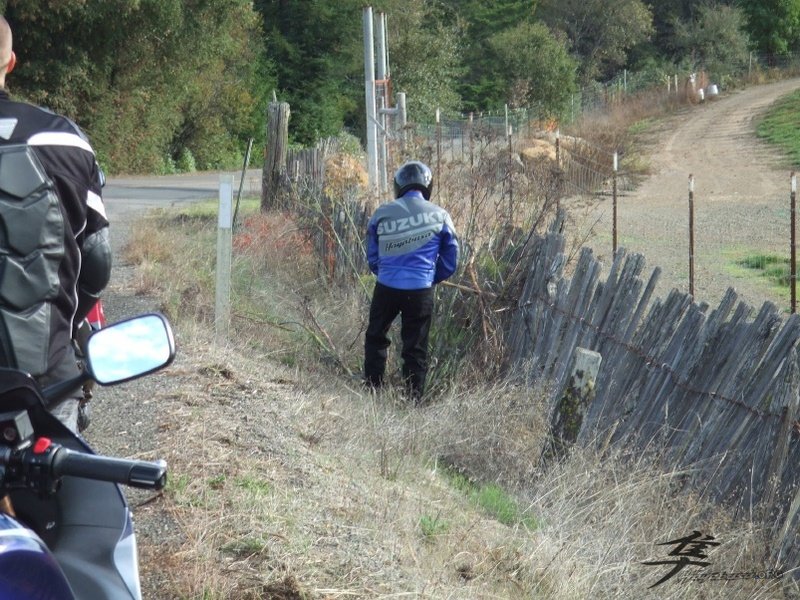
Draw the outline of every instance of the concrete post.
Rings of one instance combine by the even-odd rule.
[[[568,453],[570,448],[576,441],[580,432],[586,410],[594,398],[595,394],[595,385],[602,358],[599,353],[578,346],[575,351],[573,365],[568,383],[551,417],[550,440],[544,451],[543,457],[544,461],[564,458]]]

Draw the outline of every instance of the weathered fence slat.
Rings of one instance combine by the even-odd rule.
[[[797,347],[800,336],[800,317],[793,315],[783,322],[776,307],[766,302],[751,321],[752,309],[730,288],[715,309],[694,302],[689,295],[673,289],[664,300],[652,297],[661,270],[655,268],[645,286],[641,278],[645,259],[618,249],[606,279],[600,280],[601,265],[589,250],[582,250],[571,279],[562,278],[564,238],[553,231],[531,243],[531,263],[507,340],[510,369],[525,365],[527,380],[550,379],[554,392],[551,402],[559,398],[564,388],[572,355],[579,346],[603,355],[593,401],[585,410],[577,443],[592,444],[620,443],[638,451],[649,450],[660,456],[667,468],[691,468],[685,483],[715,499],[769,518],[775,529],[774,557],[800,557],[795,531],[800,524],[800,443],[793,432],[800,412],[800,379]]]

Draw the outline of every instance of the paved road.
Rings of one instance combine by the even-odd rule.
[[[174,206],[211,198],[217,198],[221,172],[204,172],[198,173],[166,176],[116,177],[109,178],[103,192],[104,201],[112,224],[125,219],[131,215],[151,208]],[[260,195],[260,169],[251,169],[246,172],[243,189],[243,196]],[[234,175],[234,194],[237,193],[242,171],[226,173]]]

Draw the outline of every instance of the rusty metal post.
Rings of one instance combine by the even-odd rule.
[[[513,191],[513,176],[514,164],[512,138],[512,125],[507,125],[508,154],[509,158],[508,163],[508,174],[509,196],[509,222],[513,221],[513,204],[514,200]]]
[[[791,314],[796,313],[797,304],[796,291],[797,268],[796,261],[796,203],[797,181],[795,172],[791,172],[790,181],[790,213],[791,217],[790,266],[790,282]]]
[[[617,205],[617,182],[618,160],[618,153],[614,151],[613,158],[612,191],[612,249],[613,247],[612,255],[616,255],[618,244],[618,235],[617,222],[618,218]]]
[[[689,176],[689,291],[690,295],[694,296],[694,178],[691,173]]]
[[[556,167],[559,169],[561,168],[561,164],[560,141],[560,129],[556,129],[555,138]]]

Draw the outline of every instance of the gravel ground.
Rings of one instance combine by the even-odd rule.
[[[105,388],[96,387],[92,405],[92,421],[84,436],[99,453],[126,458],[148,460],[157,459],[156,450],[161,407],[157,398],[172,384],[161,374],[155,374],[132,382]],[[112,280],[103,297],[106,319],[110,323],[143,313],[159,309],[157,299],[135,295],[132,281],[134,268],[122,260],[122,251],[128,235],[130,222],[120,221],[112,223],[112,244],[114,252],[114,268]],[[137,539],[140,550],[163,543],[164,538],[177,536],[178,528],[162,505],[159,494],[127,487],[126,494],[133,509]],[[144,598],[158,598],[159,582],[151,577],[142,579]],[[182,358],[179,353],[176,363],[180,363]]]

